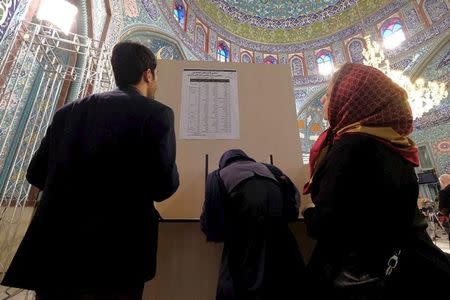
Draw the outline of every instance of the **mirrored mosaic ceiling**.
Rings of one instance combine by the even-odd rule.
[[[406,30],[407,41],[397,48],[388,52],[388,56],[396,56],[412,49],[445,31],[450,26],[450,18],[446,18],[449,4],[447,0],[427,0],[420,2],[405,0],[376,0],[370,1],[360,0],[352,6],[349,0],[344,2],[340,1],[335,4],[345,11],[322,20],[317,15],[311,14],[307,15],[310,25],[286,29],[278,23],[268,28],[248,24],[234,18],[231,13],[226,13],[211,0],[140,0],[144,7],[150,16],[156,10],[149,8],[151,3],[156,3],[175,33],[195,54],[200,60],[209,59],[202,53],[198,53],[196,47],[190,47],[189,37],[194,41],[196,27],[199,23],[204,27],[210,39],[210,46],[214,44],[214,38],[219,37],[241,48],[259,51],[263,53],[296,53],[304,51],[318,50],[321,48],[338,46],[361,33],[370,34],[375,39],[379,39],[381,24],[388,19],[397,17],[401,19],[403,30]],[[175,1],[186,9],[186,16],[182,24],[173,19],[173,9]],[[346,3],[351,6],[346,10],[342,3]],[[259,59],[256,54],[252,61]],[[353,60],[359,60],[355,55]],[[281,63],[283,58],[279,57]],[[186,32],[186,37],[182,32]]]
[[[357,23],[361,23],[363,19],[369,16],[390,4],[398,4],[398,1],[380,0],[370,0],[312,1],[282,1],[260,0],[247,1],[227,0],[188,0],[193,12],[233,34],[242,38],[263,43],[293,43],[306,41],[316,38],[330,35],[351,27]]]
[[[283,28],[285,29],[308,25],[318,21],[322,21],[346,10],[356,4],[358,0],[290,0],[286,1],[278,0],[250,0],[246,1],[230,0],[210,0],[211,4],[216,6],[218,10],[230,16],[240,23],[245,23],[254,26],[264,27],[270,29]],[[212,7],[205,7],[201,1],[197,1],[196,4],[205,11],[212,11]]]
[[[249,0],[245,1],[239,0],[213,0],[211,1],[224,11],[238,11],[248,16],[252,16],[260,18],[276,19],[278,20],[292,18],[322,11],[326,8],[335,6],[346,1],[336,0]]]

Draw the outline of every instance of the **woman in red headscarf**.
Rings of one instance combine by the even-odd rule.
[[[414,167],[418,165],[418,152],[414,142],[407,137],[412,131],[413,119],[406,92],[377,69],[359,64],[345,64],[333,77],[322,102],[324,107],[324,116],[329,122],[330,126],[319,138],[310,151],[311,178],[304,188],[304,193],[310,193],[313,204],[307,206],[303,213],[309,235],[318,241],[308,267],[313,292],[317,294],[332,295],[336,298],[369,299],[385,299],[417,282],[423,287],[424,281],[450,282],[450,264],[444,253],[434,246],[425,231],[426,225],[417,209],[418,185]]]

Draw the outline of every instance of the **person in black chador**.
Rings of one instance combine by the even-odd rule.
[[[235,149],[224,152],[220,160],[219,169],[209,174],[207,178],[205,201],[201,218],[201,229],[206,235],[208,241],[219,242],[224,242],[224,246],[217,290],[216,299],[243,299],[247,300],[256,299],[298,299],[299,287],[303,278],[304,266],[303,259],[295,239],[287,224],[298,219],[299,201],[299,194],[293,183],[277,167],[256,162],[241,150]]]
[[[407,136],[413,131],[413,118],[406,92],[378,69],[360,64],[345,64],[333,76],[322,102],[324,106],[324,116],[329,122],[329,127],[312,147],[310,155],[311,177],[303,192],[311,194],[313,203],[305,206],[303,213],[309,235],[318,241],[307,267],[308,285],[318,299],[404,299],[408,289],[416,296],[420,294],[439,296],[450,281],[450,264],[444,253],[432,243],[425,229],[427,225],[417,206],[419,186],[414,167],[418,166],[419,158],[416,144]]]
[[[175,158],[174,114],[171,108],[153,99],[157,85],[156,58],[146,46],[130,42],[121,42],[114,47],[111,61],[118,90],[94,95],[70,103],[58,110],[28,168],[27,180],[42,191],[42,196],[28,230],[1,284],[37,291],[37,299],[125,299],[132,300],[141,299],[144,283],[155,276],[159,215],[154,206],[154,201],[161,201],[171,196],[178,189],[179,181]]]

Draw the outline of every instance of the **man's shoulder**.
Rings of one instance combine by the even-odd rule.
[[[60,118],[61,117],[66,114],[67,114],[67,112],[71,111],[76,104],[76,102],[79,100],[75,100],[67,103],[61,107],[55,112],[54,119]]]
[[[134,107],[141,111],[145,111],[147,113],[156,112],[160,113],[161,112],[168,111],[173,112],[170,107],[156,100],[151,99],[141,95],[138,93],[129,92],[118,89],[111,91],[93,94],[83,98],[78,99],[67,104],[59,110],[63,112],[71,109],[77,106],[81,106],[85,105],[103,103],[107,105],[109,101],[119,100],[119,103],[125,103],[128,108]]]
[[[166,111],[164,110],[173,111],[170,107],[158,101],[144,96],[138,93],[134,92],[130,92],[117,89],[109,92],[102,93],[96,94],[96,97],[100,99],[108,99],[119,98],[128,100],[135,105],[139,106],[140,109],[158,111]]]
[[[172,108],[156,100],[148,100],[149,104],[151,108],[156,109],[160,111],[169,111],[173,113],[173,112]]]

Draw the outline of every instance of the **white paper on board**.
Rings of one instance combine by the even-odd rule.
[[[237,85],[237,70],[232,70],[185,69],[183,72],[181,114],[181,128],[180,133],[182,139],[240,139],[239,122],[239,111]]]

